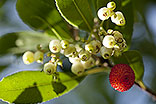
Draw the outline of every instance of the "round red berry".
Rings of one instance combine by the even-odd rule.
[[[129,65],[125,64],[118,64],[116,65],[112,68],[109,76],[109,80],[112,87],[116,90],[120,92],[123,92],[129,90],[133,85],[135,80],[135,76],[134,72]]]

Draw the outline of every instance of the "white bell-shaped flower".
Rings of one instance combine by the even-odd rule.
[[[52,53],[56,53],[60,52],[61,48],[61,44],[59,40],[52,40],[49,44],[49,48]]]
[[[111,16],[112,12],[109,8],[103,7],[104,8],[100,8],[98,11],[98,13],[97,13],[100,20],[106,20]]]
[[[122,26],[124,26],[126,22],[122,12],[118,11],[116,12],[115,13],[115,14],[111,16],[111,21],[117,25]]]
[[[101,56],[105,59],[109,59],[112,55],[112,48],[107,48],[104,46],[102,46],[100,50],[100,52]]]
[[[111,1],[113,2],[109,2],[107,5],[107,8],[112,9],[110,10],[114,10],[116,7],[116,6],[115,2]]]
[[[85,69],[82,63],[80,62],[75,62],[77,63],[73,63],[71,69],[72,72],[77,75],[82,75],[84,73]]]
[[[51,63],[48,63],[44,64],[44,66],[43,70],[46,74],[50,75],[53,74],[56,69],[56,68],[55,64]]]
[[[39,51],[37,51],[36,53],[35,51],[34,58],[37,63],[43,63],[43,60],[44,56],[43,52]]]
[[[103,40],[103,45],[108,48],[113,48],[115,44],[116,44],[115,39],[112,35],[106,35]]]
[[[34,53],[29,51],[28,51],[24,53],[22,58],[23,58],[24,65],[25,64],[30,64],[34,62]]]

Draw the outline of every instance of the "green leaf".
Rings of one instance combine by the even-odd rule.
[[[59,34],[61,38],[66,39],[71,39],[71,36],[68,28],[66,23],[65,23],[63,19],[60,15],[55,6],[55,4],[54,0],[17,0],[16,8],[18,13],[20,17],[23,21],[24,22],[31,27],[38,30],[47,30],[47,29],[52,31],[52,35],[57,35],[59,38],[58,34]]]
[[[59,73],[59,77],[61,81],[62,82],[52,82],[52,76],[51,76],[39,71],[22,71],[24,72],[19,72],[4,78],[2,80],[0,83],[0,99],[12,103],[27,103],[31,104],[43,102],[57,97],[62,95],[66,93],[78,85],[78,82],[66,74],[64,73]]]
[[[33,51],[37,49],[38,48],[36,48],[38,44],[40,44],[44,47],[49,48],[47,47],[51,39],[56,38],[54,37],[50,37],[40,32],[37,32],[27,31],[25,32],[10,33],[5,35],[4,34],[1,38],[0,36],[0,55],[3,55],[8,53],[19,54],[29,50]]]
[[[80,27],[79,28],[90,32],[92,30],[93,26],[93,19],[94,19],[90,4],[88,1],[89,0],[55,0],[56,2],[57,7],[59,11],[66,21],[72,25],[76,27]]]
[[[0,0],[0,7],[2,7],[5,3],[7,0]]]
[[[130,65],[133,70],[134,70],[135,76],[135,80],[138,81],[142,80],[142,78],[144,74],[144,67],[142,57],[138,51],[127,51],[123,53],[122,56],[115,58],[113,58],[114,63],[117,64],[126,64]]]
[[[96,0],[97,9],[95,10],[97,10],[103,7],[106,7],[108,2],[110,1],[108,0]]]

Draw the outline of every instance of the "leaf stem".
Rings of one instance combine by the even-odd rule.
[[[102,30],[102,31],[106,37],[107,33],[106,31],[101,25],[100,30]]]
[[[156,101],[156,93],[152,91],[152,90],[145,86],[146,85],[142,82],[144,81],[136,81],[135,84],[136,85],[141,88],[141,89],[145,91],[151,96],[152,96],[153,100]]]
[[[82,18],[86,24],[89,30],[91,31],[92,29],[90,25],[83,14],[75,1],[76,0],[72,0],[74,4],[74,5]]]
[[[84,74],[86,75],[98,73],[100,72],[104,72],[109,73],[110,72],[110,68],[108,67],[99,67],[92,69],[85,72]]]

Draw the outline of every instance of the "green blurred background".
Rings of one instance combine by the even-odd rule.
[[[129,91],[122,93],[117,92],[112,89],[108,81],[108,77],[109,76],[104,73],[99,73],[101,74],[90,75],[85,78],[80,84],[80,85],[73,90],[67,94],[60,97],[47,102],[44,102],[44,104],[156,104],[153,100],[151,96],[150,96],[145,92],[141,90],[141,89],[134,85]],[[133,0],[134,10],[135,19],[135,23],[133,27],[134,30],[132,39],[131,50],[137,50],[142,54],[145,68],[145,74],[144,72],[143,82],[144,80],[146,86],[153,90],[155,93],[156,91],[156,37],[156,1],[154,0]],[[4,35],[5,34],[13,32],[17,32],[25,30],[31,30],[28,26],[23,23],[18,16],[15,6],[16,2],[16,0],[0,0],[0,4],[4,1],[7,1],[3,4],[0,8],[0,36]],[[15,72],[25,70],[32,70],[30,69],[36,70],[39,68],[39,64],[24,65],[24,64],[21,59],[21,57],[14,56],[10,54],[6,54],[8,55],[0,55],[0,79]],[[0,104],[5,104],[5,102],[0,101]],[[5,47],[5,43],[3,46]]]

